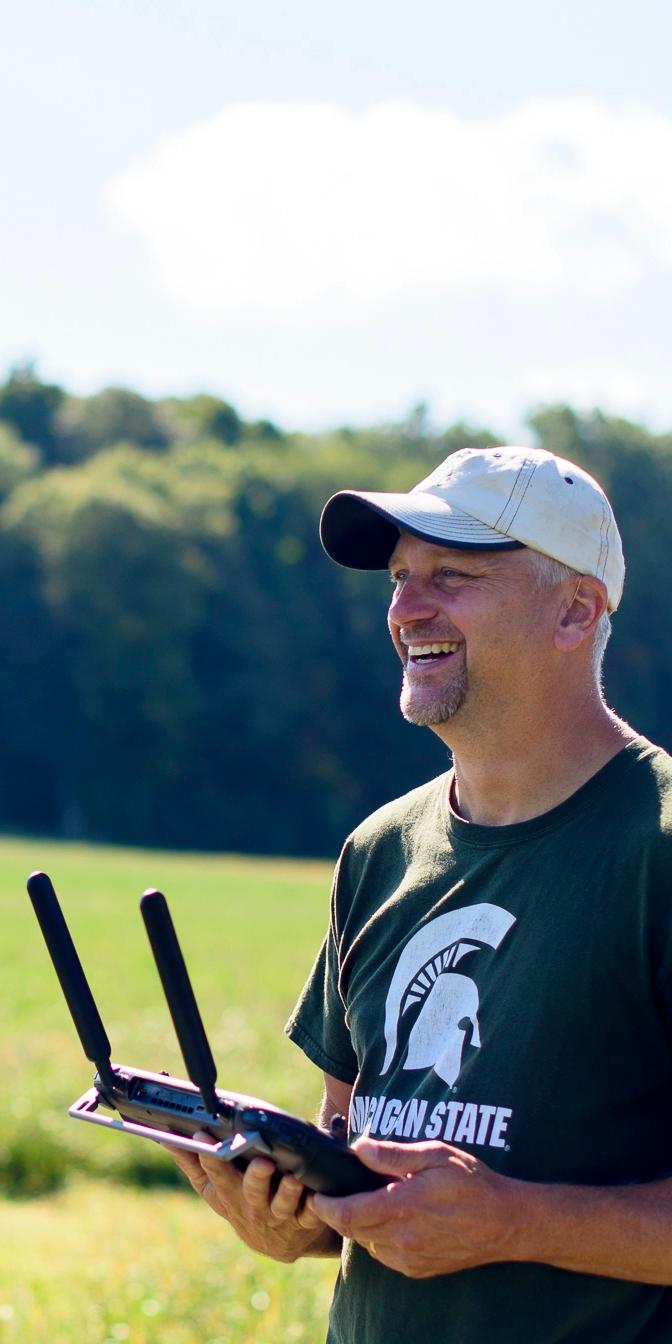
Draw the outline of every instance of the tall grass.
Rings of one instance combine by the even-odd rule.
[[[0,1165],[4,1235],[0,1275],[0,1341],[106,1344],[128,1339],[134,1344],[241,1344],[248,1340],[321,1340],[334,1265],[310,1262],[287,1268],[253,1255],[186,1189],[169,1156],[147,1142],[73,1122],[66,1107],[91,1084],[92,1066],[85,1060],[25,891],[25,875],[38,866],[51,874],[108,1032],[114,1061],[185,1074],[138,909],[138,898],[147,885],[162,888],[168,897],[217,1062],[219,1081],[232,1089],[257,1094],[311,1118],[320,1094],[319,1074],[285,1038],[281,1029],[307,972],[324,927],[329,876],[327,865],[6,840],[0,842],[0,894],[2,989]]]

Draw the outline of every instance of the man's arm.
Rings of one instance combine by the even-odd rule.
[[[395,1174],[398,1179],[382,1190],[339,1200],[312,1194],[308,1204],[336,1231],[362,1244],[380,1262],[412,1278],[424,1278],[499,1261],[533,1261],[572,1271],[653,1284],[672,1285],[672,1178],[637,1185],[598,1187],[530,1183],[497,1174],[472,1155],[445,1143],[398,1144],[359,1139],[354,1148],[362,1160],[375,1170]]]
[[[226,1219],[244,1242],[254,1250],[283,1262],[291,1262],[302,1256],[336,1256],[340,1253],[341,1237],[322,1221],[319,1215],[307,1205],[305,1187],[293,1176],[285,1175],[275,1190],[273,1179],[276,1164],[265,1158],[254,1158],[243,1173],[229,1163],[175,1149],[167,1149],[196,1191],[218,1215]],[[351,1087],[325,1074],[325,1088],[318,1121],[326,1127],[334,1114],[347,1114],[350,1099]],[[206,1143],[211,1136],[199,1133],[199,1137]]]

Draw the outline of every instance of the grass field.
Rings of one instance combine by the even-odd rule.
[[[309,1262],[285,1268],[247,1251],[183,1184],[169,1157],[150,1144],[74,1122],[65,1113],[69,1104],[91,1084],[92,1068],[84,1059],[25,890],[25,876],[38,866],[51,874],[110,1037],[114,1061],[185,1074],[138,909],[138,897],[148,885],[166,892],[214,1050],[221,1084],[264,1097],[312,1118],[321,1092],[318,1073],[282,1034],[283,1027],[324,929],[330,873],[326,864],[152,852],[7,839],[0,842],[0,916],[2,920],[2,1030],[0,1042],[3,1093],[0,1123],[0,1203],[3,1247],[0,1263],[0,1344],[118,1344],[245,1344],[249,1341],[322,1341],[336,1262]]]

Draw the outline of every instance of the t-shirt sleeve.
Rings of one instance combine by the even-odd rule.
[[[303,1050],[307,1057],[325,1072],[345,1083],[354,1083],[358,1072],[358,1064],[345,1019],[345,1007],[338,990],[338,954],[332,925],[324,941],[296,1006],[285,1028],[287,1035]]]

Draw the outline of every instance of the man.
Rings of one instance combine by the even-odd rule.
[[[336,870],[328,935],[287,1031],[326,1075],[322,1120],[346,1112],[362,1160],[392,1178],[383,1190],[344,1199],[309,1196],[288,1176],[274,1189],[271,1163],[258,1159],[242,1175],[214,1161],[177,1156],[193,1185],[254,1248],[281,1260],[344,1252],[329,1325],[332,1344],[423,1344],[432,1339],[463,1344],[627,1344],[671,1341],[672,1335],[672,1130],[672,763],[608,709],[601,693],[601,658],[625,579],[622,549],[613,513],[599,485],[577,466],[539,450],[498,448],[457,452],[407,495],[342,491],[327,503],[321,522],[322,543],[337,563],[390,570],[393,586],[388,628],[403,665],[402,711],[408,720],[431,727],[453,752],[452,770],[373,814],[347,841]]]

